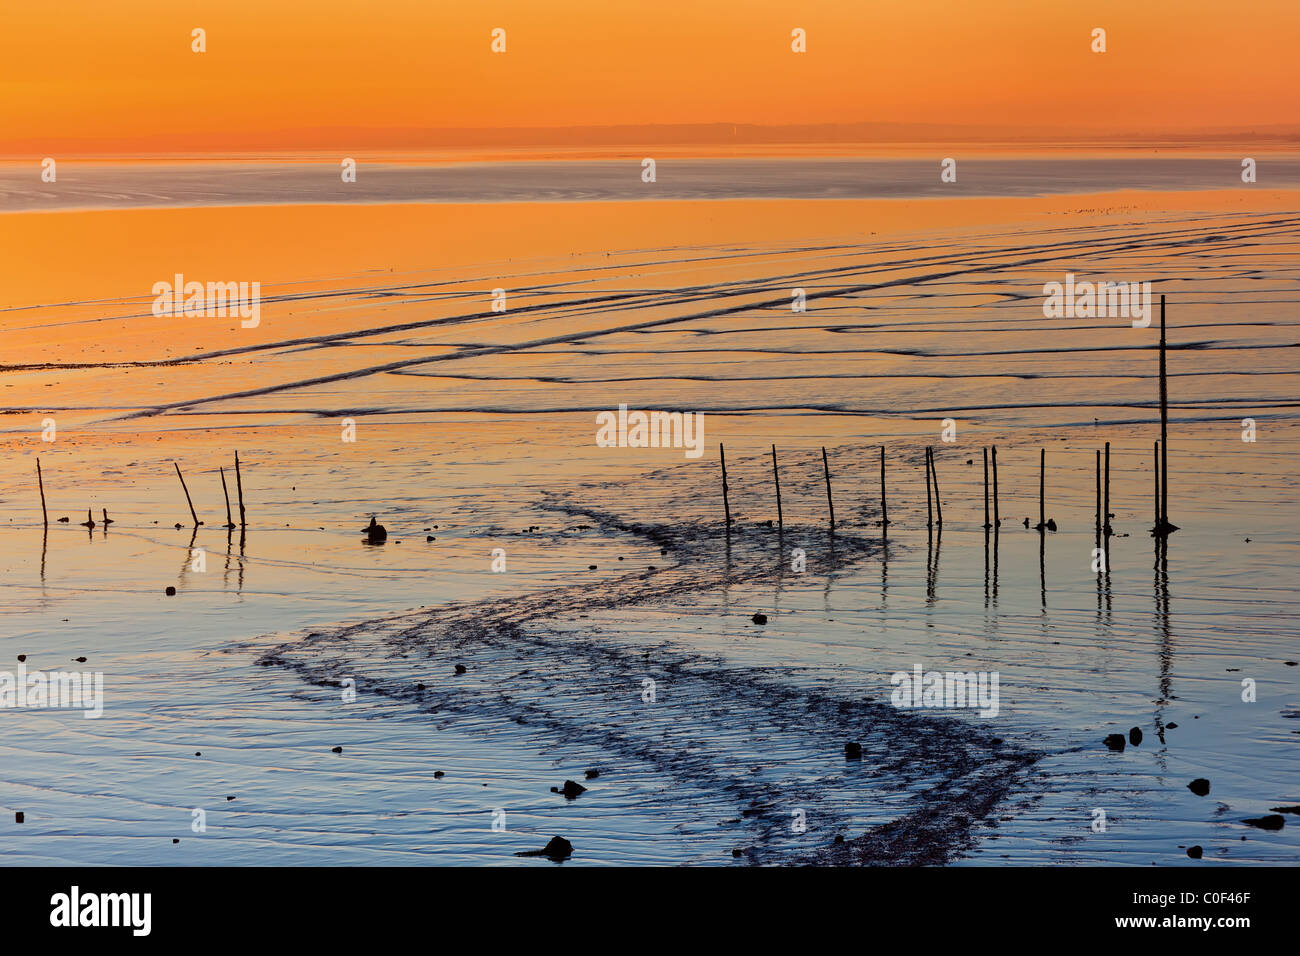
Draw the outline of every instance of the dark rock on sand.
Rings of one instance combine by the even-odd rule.
[[[754,624],[762,625],[767,623],[768,619],[766,615],[761,613],[756,613],[751,617]]]
[[[857,742],[845,742],[844,749],[845,759],[852,760],[862,759],[862,751],[861,744]]]
[[[1187,785],[1189,790],[1198,796],[1206,796],[1210,791],[1210,782],[1204,778],[1196,778]]]
[[[1247,818],[1241,822],[1261,829],[1274,831],[1283,829],[1285,825],[1285,818],[1279,814],[1272,814],[1258,818]]]
[[[1120,734],[1108,734],[1104,740],[1105,746],[1112,751],[1121,752],[1125,749],[1126,743],[1125,738]]]
[[[176,592],[176,588],[173,586],[168,586],[165,590],[166,596],[175,596]]]
[[[1143,735],[1141,729],[1135,726],[1129,730],[1129,743],[1134,746],[1138,746],[1142,743]]]
[[[1195,845],[1188,848],[1186,852],[1188,857],[1194,859],[1201,859],[1203,855],[1203,848],[1199,845]]]
[[[545,856],[557,862],[567,858],[572,854],[573,850],[572,844],[563,837],[554,836],[543,849],[517,852],[516,856],[526,857]]]
[[[573,800],[582,793],[587,791],[587,788],[571,780],[566,779],[562,787],[552,787],[550,792],[563,794],[568,799]]]

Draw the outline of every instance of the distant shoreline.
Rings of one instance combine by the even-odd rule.
[[[0,165],[0,211],[14,212],[86,209],[183,208],[216,206],[689,201],[746,200],[833,200],[1019,198],[1125,192],[1254,191],[1300,189],[1300,156],[1250,157],[1260,164],[1258,182],[1243,183],[1239,156],[978,157],[959,154],[954,157],[699,158],[669,155],[599,160],[577,159],[498,162],[378,162],[356,158],[356,181],[344,181],[338,157],[323,157],[313,162],[197,162],[95,163],[60,160],[56,182],[40,182],[38,163]],[[941,160],[954,164],[956,181],[941,179]]]

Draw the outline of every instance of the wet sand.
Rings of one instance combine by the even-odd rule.
[[[550,863],[513,855],[566,835],[577,863],[1184,863],[1184,845],[1204,844],[1207,862],[1293,862],[1294,827],[1266,835],[1239,822],[1295,800],[1295,533],[1278,517],[1295,511],[1295,199],[1287,194],[1228,192],[923,202],[753,202],[128,210],[12,215],[0,243],[14,278],[0,323],[5,533],[2,652],[48,668],[82,654],[105,671],[108,718],[41,710],[5,712],[6,807],[26,811],[13,859],[34,862]],[[1114,320],[1044,319],[1041,284],[1066,272],[1156,279],[1171,301],[1171,514],[1179,525],[1165,570],[1152,566],[1150,445],[1155,424],[1154,332]],[[262,324],[152,318],[148,285],[174,272],[263,280]],[[891,708],[889,674],[916,664],[1002,672],[1000,717]],[[594,413],[619,405],[704,411],[706,454],[594,447]],[[1111,440],[1117,532],[1109,576],[1091,574],[1093,453]],[[985,566],[980,447],[999,444],[1004,526]],[[217,469],[240,449],[251,527],[227,537]],[[33,461],[40,453],[52,519],[106,506],[117,521],[108,531],[55,524],[42,536]],[[935,446],[946,520],[939,540],[924,532],[923,446]],[[1049,510],[1063,529],[1044,544],[1018,520],[1036,512],[1038,447],[1048,447]],[[718,487],[716,442],[726,442],[735,525],[728,550]],[[827,445],[840,525],[830,554],[819,446]],[[787,533],[777,536],[767,446],[780,448]],[[878,528],[878,445],[890,458],[890,538]],[[1145,743],[1110,754],[1101,737],[1143,726]],[[373,513],[389,528],[389,543],[367,548],[358,533]],[[180,462],[204,526],[194,533],[172,462]],[[548,791],[568,777],[590,788],[571,802]],[[208,549],[207,572],[188,570],[191,545]],[[62,276],[47,268],[54,247],[76,265]],[[510,290],[507,314],[487,310],[496,286]],[[208,833],[190,831],[192,808],[210,809]],[[789,312],[793,286],[807,289],[809,312]],[[944,417],[960,422],[955,445],[938,440]],[[355,678],[359,700],[343,704],[337,680]],[[57,443],[39,441],[46,414],[60,423]],[[1259,422],[1258,443],[1240,441],[1243,416]],[[1258,703],[1239,700],[1245,676],[1259,681]],[[807,550],[808,572],[790,571],[790,548]],[[1090,830],[1095,808],[1109,808],[1108,833]],[[1185,790],[1197,775],[1213,782],[1207,799]],[[357,422],[358,442],[340,442],[341,418]],[[489,568],[496,546],[509,554],[507,574]],[[660,688],[653,706],[640,699],[647,676]],[[862,743],[862,760],[844,760],[846,740]]]

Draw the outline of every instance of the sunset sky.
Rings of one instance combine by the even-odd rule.
[[[57,6],[9,3],[0,34],[0,155],[67,151],[139,153],[408,145],[412,132],[444,129],[726,123],[771,125],[882,122],[1020,131],[1050,139],[1060,130],[1181,131],[1300,124],[1296,58],[1300,5],[1294,0],[1097,0],[1086,4],[1020,0],[718,0],[678,5],[657,0],[490,0],[462,4],[428,0],[217,0],[179,4],[168,0],[70,0]],[[1090,52],[1092,28],[1107,29],[1107,53]],[[791,29],[806,29],[808,53],[791,53]],[[492,28],[507,30],[507,53],[490,52]],[[207,30],[207,53],[191,53],[192,28]]]

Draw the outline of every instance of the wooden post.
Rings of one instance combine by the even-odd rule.
[[[936,525],[941,528],[942,524],[942,513],[940,495],[937,480],[937,469],[935,465],[933,450],[928,448],[931,473],[934,486],[934,496],[936,521]]]
[[[992,453],[993,483],[993,502],[994,524],[995,528],[1000,526],[998,480],[997,455],[996,446],[992,446]]]
[[[1041,531],[1046,531],[1045,506],[1045,448],[1040,448],[1040,521],[1037,528]]]
[[[238,455],[237,450],[235,453],[235,466],[237,482],[237,486],[238,502],[241,519],[240,524],[241,528],[246,526],[246,522],[244,501],[242,493],[242,480]]]
[[[235,526],[232,519],[227,484],[224,475],[224,468],[221,466],[220,471],[227,515],[227,521],[225,527],[232,530]]]
[[[1102,467],[1101,462],[1101,452],[1098,448],[1096,451],[1096,470],[1095,474],[1096,488],[1096,508],[1095,535],[1097,545],[1100,546],[1101,541],[1103,516],[1102,513],[1102,493],[1101,488],[1102,482],[1101,471]]]
[[[1107,538],[1113,534],[1110,524],[1109,498],[1110,482],[1109,478],[1110,452],[1110,444],[1108,440],[1105,444],[1104,471],[1104,490],[1102,520],[1103,537]]]
[[[986,530],[992,527],[989,518],[989,463],[988,448],[984,446],[983,451],[984,481],[984,522],[983,526]]]
[[[728,487],[725,460],[725,450],[721,442],[720,444],[721,473],[722,477],[722,489],[724,501],[724,512],[727,532],[729,535],[731,520],[729,508]]]
[[[778,525],[779,529],[783,529],[783,516],[779,478],[779,474],[777,466],[777,457],[774,443],[771,448],[772,460],[776,493],[776,497],[778,508]]]
[[[43,479],[39,459],[37,458],[38,483],[42,505],[43,521],[46,528],[48,528],[48,516],[46,506],[46,501],[43,488]]]
[[[927,500],[927,528],[933,527],[933,516],[931,496],[930,471],[930,449],[927,445],[926,451],[925,464],[925,469]]]
[[[1166,322],[1165,307],[1165,296],[1161,294],[1161,321],[1159,355],[1161,419],[1160,458],[1160,515],[1158,523],[1158,530],[1161,535],[1167,535],[1178,529],[1169,522],[1167,503],[1168,496],[1167,425],[1168,418],[1167,409]]]
[[[178,463],[174,462],[174,466],[179,477],[190,508],[195,527],[197,528],[200,523],[197,518],[190,496],[179,467]]]
[[[885,450],[883,445],[880,449],[881,502],[882,516],[882,527],[887,526],[890,522],[887,516],[887,504],[885,478]]]
[[[822,449],[824,468],[824,472],[830,518],[830,526],[832,533],[835,526],[835,522],[828,461],[827,455],[824,445]]]
[[[1153,476],[1154,480],[1153,503],[1154,518],[1153,533],[1159,537],[1161,524],[1160,505],[1161,471],[1160,462],[1160,442],[1153,442]]]

